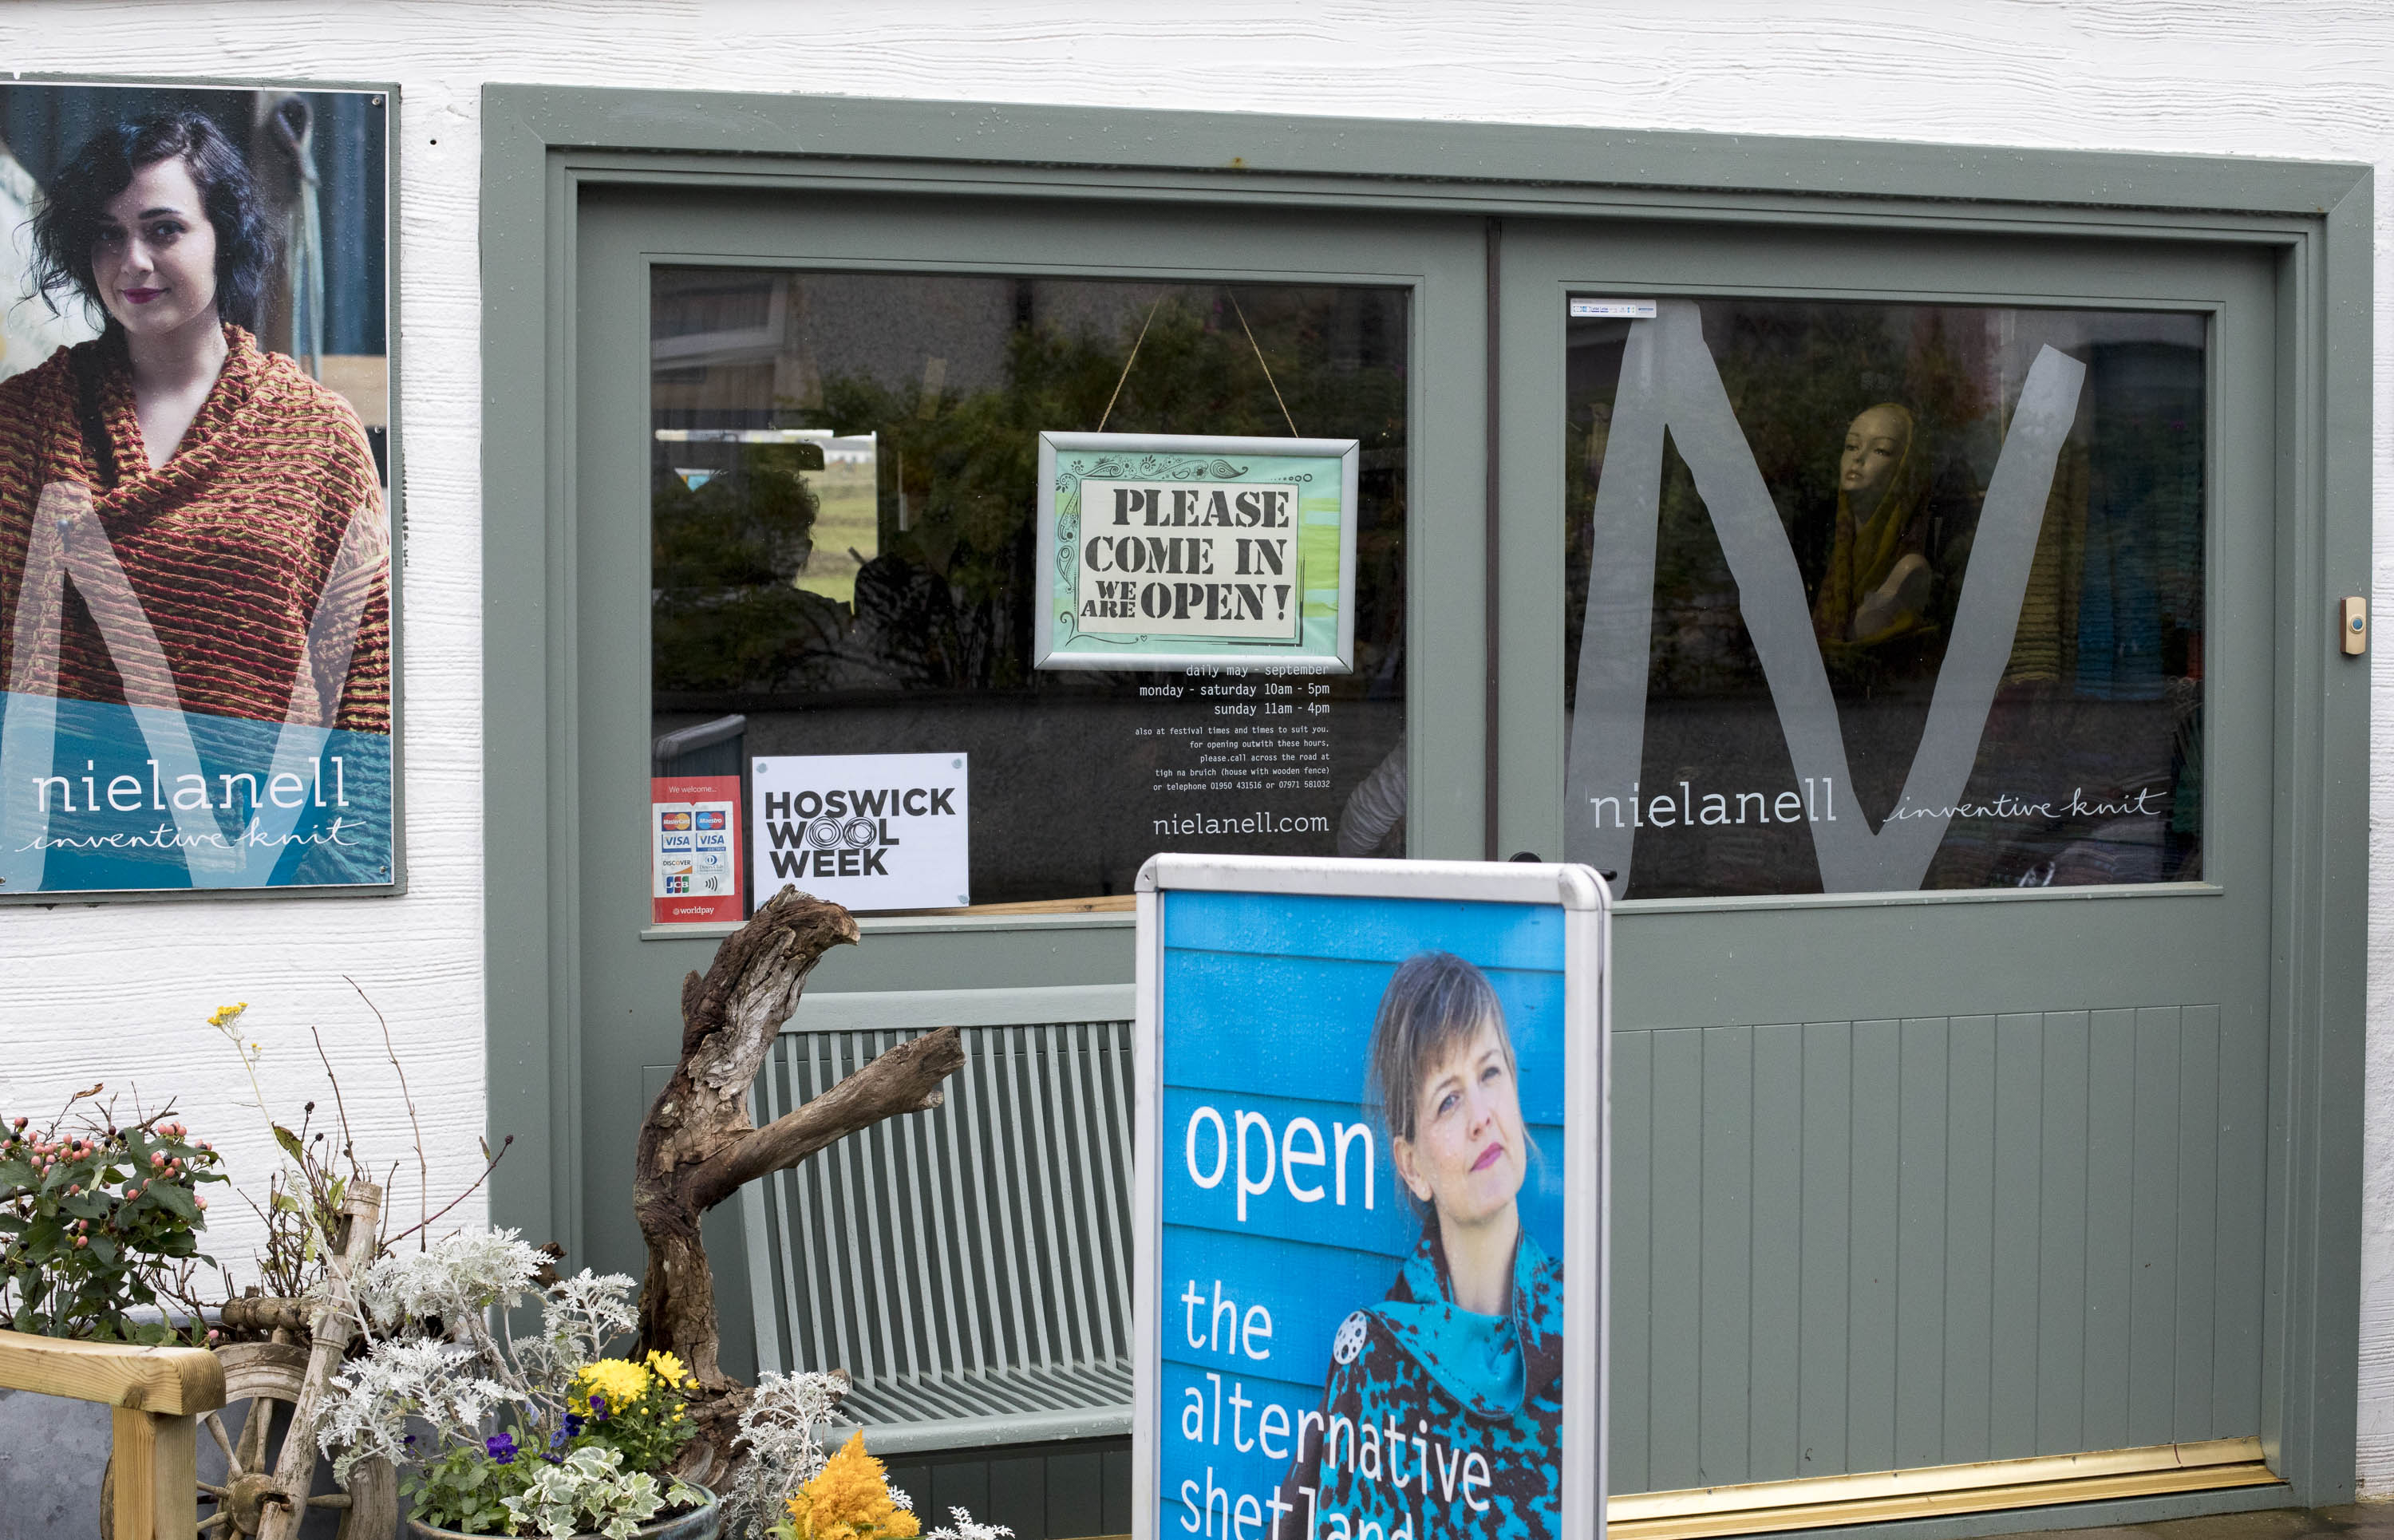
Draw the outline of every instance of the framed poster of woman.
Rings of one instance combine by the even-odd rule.
[[[1429,1540],[1438,1536],[1575,1540],[1601,1533],[1606,889],[1595,873],[1578,866],[1158,855],[1140,879],[1138,1355],[1134,1404],[1135,1533],[1302,1540]]]
[[[181,889],[394,888],[397,885],[388,274],[388,92],[9,83],[0,86],[0,897]]]

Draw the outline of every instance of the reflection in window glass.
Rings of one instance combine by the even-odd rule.
[[[976,904],[1068,901],[1130,893],[1140,862],[1159,849],[1402,855],[1405,837],[1403,623],[1407,295],[1387,289],[659,269],[651,285],[651,694],[658,774],[733,774],[757,757],[961,752],[970,757],[971,898]],[[1359,439],[1361,446],[1355,672],[1286,678],[1261,671],[1034,672],[1032,663],[1037,433],[1106,431]],[[783,879],[756,870],[748,889],[770,894]],[[1306,704],[1269,716],[1266,704],[1283,692]]]
[[[2199,315],[1705,299],[1661,302],[1651,319],[1567,321],[1568,847],[1572,857],[1623,873],[1632,898],[2142,883],[2202,876],[2206,327]]]

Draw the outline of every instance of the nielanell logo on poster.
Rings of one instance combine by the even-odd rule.
[[[970,903],[967,756],[959,753],[756,757],[752,762],[753,862],[760,891],[772,891],[786,883],[855,911],[960,907]]]

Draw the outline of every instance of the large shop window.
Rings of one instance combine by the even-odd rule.
[[[1628,896],[1647,898],[2183,881],[2203,876],[2206,320],[2184,313],[1711,299],[1625,307],[1592,299],[1571,307],[1566,431],[1568,841],[1572,857],[1628,873]]]
[[[748,772],[759,757],[934,754],[968,766],[970,902],[1031,904],[1129,894],[1141,862],[1157,849],[1402,855],[1405,846],[1405,571],[1408,294],[1399,289],[660,268],[652,275],[651,698],[659,774]],[[1347,674],[1295,670],[1042,671],[1033,666],[1038,435],[1105,432],[1351,438],[1361,442],[1354,668]],[[770,839],[756,847],[750,893],[778,888]]]

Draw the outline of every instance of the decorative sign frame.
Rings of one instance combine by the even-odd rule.
[[[1034,666],[1040,669],[1140,670],[1210,665],[1305,665],[1322,673],[1352,670],[1360,445],[1356,440],[1042,432],[1039,441],[1038,546]],[[1085,517],[1092,496],[1112,509],[1118,535]]]
[[[392,306],[398,104],[390,87],[15,80],[0,83],[12,136],[0,150],[0,632],[14,638],[0,688],[0,903],[185,894],[396,894],[402,887],[400,565],[392,558],[401,489]],[[38,210],[75,230],[125,192],[131,166],[167,144],[210,164],[208,197],[180,214],[215,229],[221,283],[178,280],[147,298],[98,278],[90,261],[44,266]],[[171,313],[182,336],[222,336],[218,382],[162,469],[146,467],[122,349],[99,345],[103,327],[157,330]]]
[[[1610,890],[1584,865],[1162,854],[1138,880],[1132,1534],[1138,1540],[1190,1533],[1357,1540],[1600,1540],[1604,1533],[1609,1191]],[[1490,1415],[1471,1365],[1494,1362],[1471,1323],[1519,1343],[1511,1414]],[[1513,1218],[1515,1241],[1457,1270],[1442,1236],[1483,1232],[1497,1204]],[[1467,1288],[1509,1299],[1495,1326],[1454,1308],[1447,1293]],[[1407,1116],[1390,1119],[1381,1082],[1422,1086]]]

